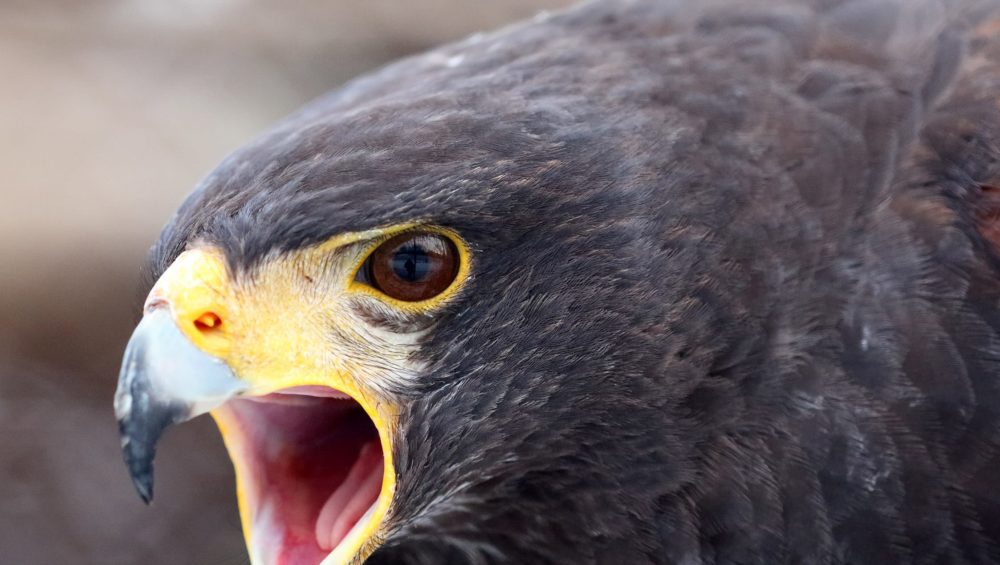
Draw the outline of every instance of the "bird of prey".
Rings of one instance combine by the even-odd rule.
[[[589,3],[400,61],[321,98],[227,158],[197,187],[164,229],[148,260],[150,292],[124,360],[115,402],[127,465],[143,498],[152,497],[152,462],[157,440],[168,426],[208,412],[216,419],[235,467],[242,522],[252,562],[258,565],[564,563],[783,564],[1000,563],[1000,9],[996,0],[610,0]]]

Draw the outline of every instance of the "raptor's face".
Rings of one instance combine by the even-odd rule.
[[[145,315],[129,345],[115,402],[127,460],[139,491],[148,500],[152,486],[151,461],[159,435],[166,426],[210,410],[219,426],[236,469],[241,516],[249,550],[256,564],[340,563],[367,556],[377,544],[384,519],[391,510],[396,480],[392,449],[399,440],[401,397],[422,373],[421,338],[434,324],[437,313],[459,293],[471,270],[468,248],[456,232],[432,227],[405,225],[335,236],[322,243],[264,259],[252,271],[233,276],[220,249],[209,244],[194,245],[178,256],[152,289],[145,304]]]
[[[456,68],[437,54],[402,63],[319,101],[224,160],[189,197],[162,233],[149,259],[155,285],[125,363],[117,399],[126,455],[140,491],[148,496],[152,448],[165,426],[210,410],[219,423],[237,470],[243,523],[257,565],[339,563],[366,556],[370,563],[644,562],[665,532],[652,527],[659,511],[696,475],[696,451],[718,412],[733,415],[727,384],[705,393],[697,388],[715,359],[734,344],[714,282],[739,270],[706,251],[712,226],[731,219],[737,200],[718,179],[743,179],[746,173],[698,150],[702,123],[670,112],[630,112],[633,100],[658,101],[664,85],[628,80],[649,74],[640,67],[606,64],[607,50],[581,36],[573,50],[558,42],[543,54],[533,50],[552,30],[528,26],[519,31],[526,47],[513,50],[504,36],[442,51],[466,57]],[[442,267],[421,271],[433,255]],[[693,190],[708,178],[714,190]]]

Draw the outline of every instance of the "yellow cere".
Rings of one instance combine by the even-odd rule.
[[[159,279],[147,298],[145,306],[146,311],[164,304],[170,308],[172,315],[182,332],[197,346],[207,353],[220,358],[225,358],[229,351],[228,326],[219,323],[208,331],[199,331],[198,321],[209,314],[214,314],[220,321],[232,318],[226,309],[230,301],[221,293],[227,289],[228,274],[224,259],[217,250],[197,249],[182,253]]]
[[[363,294],[377,298],[390,308],[409,313],[433,311],[454,296],[469,277],[471,260],[468,246],[454,231],[432,226],[406,224],[380,229],[337,235],[320,244],[266,259],[250,276],[231,278],[222,251],[212,246],[196,246],[182,253],[157,282],[147,301],[147,309],[167,303],[179,327],[196,346],[227,363],[237,377],[251,385],[248,395],[264,395],[286,388],[309,385],[328,386],[350,395],[362,406],[377,427],[384,455],[384,483],[371,519],[341,543],[323,563],[339,563],[366,556],[375,548],[366,542],[375,536],[390,506],[395,487],[390,431],[394,429],[399,407],[380,384],[391,378],[394,368],[405,373],[414,345],[402,339],[380,339],[378,328],[373,328],[353,309],[351,297]],[[402,302],[354,280],[359,268],[380,243],[404,231],[439,232],[453,241],[460,254],[459,274],[449,288],[434,298],[418,302]],[[253,508],[238,454],[242,452],[242,439],[238,427],[224,408],[212,412],[235,465],[242,525],[249,548]]]

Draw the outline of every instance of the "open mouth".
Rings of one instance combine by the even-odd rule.
[[[330,556],[328,563],[339,562],[330,555],[352,555],[378,525],[375,519],[383,489],[385,460],[378,429],[360,404],[349,396],[333,389],[319,386],[300,386],[257,397],[244,397],[231,400],[214,412],[236,469],[242,520],[253,562],[258,565],[318,565]]]

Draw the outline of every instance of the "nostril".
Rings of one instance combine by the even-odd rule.
[[[221,317],[217,314],[213,312],[206,312],[197,317],[194,321],[194,324],[197,329],[202,332],[210,332],[219,329],[222,323]]]
[[[199,308],[190,313],[184,312],[177,314],[178,322],[184,332],[196,346],[217,357],[221,357],[228,352],[229,344],[229,333],[232,329],[226,319],[213,308],[211,310]]]

